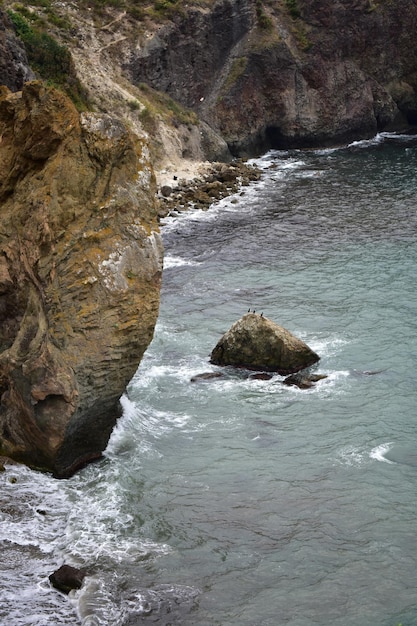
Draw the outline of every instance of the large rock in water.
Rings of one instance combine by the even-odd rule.
[[[248,313],[239,320],[223,335],[212,352],[210,360],[215,365],[230,365],[255,370],[272,371],[284,375],[297,372],[314,364],[319,360],[319,356],[302,341],[281,326],[258,314]]]
[[[119,121],[108,116],[94,113],[79,113],[62,93],[35,82],[25,84],[22,92],[13,94],[4,87],[0,88],[0,390],[0,453],[36,468],[52,471],[58,477],[68,476],[89,461],[101,455],[120,411],[119,398],[133,375],[152,336],[158,312],[162,262],[162,246],[157,227],[154,180],[145,144]]]

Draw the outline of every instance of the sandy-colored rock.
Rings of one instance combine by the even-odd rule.
[[[157,227],[154,178],[148,159],[147,146],[113,117],[91,113],[79,114],[63,93],[34,82],[25,85],[22,92],[13,94],[3,87],[0,92],[0,395],[0,453],[37,468],[49,470],[58,476],[67,476],[87,462],[101,455],[120,411],[119,399],[151,340],[158,312],[162,261],[162,246]]]
[[[248,313],[232,325],[219,341],[212,352],[210,360],[215,365],[228,365],[255,370],[272,371],[283,375],[297,372],[314,364],[319,360],[319,356],[302,341],[296,337],[286,329],[261,315]]]

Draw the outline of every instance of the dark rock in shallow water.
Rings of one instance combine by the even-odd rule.
[[[53,587],[67,594],[72,590],[81,588],[84,579],[86,575],[85,570],[80,569],[67,565],[63,565],[48,577]]]
[[[212,352],[210,360],[215,365],[230,365],[255,370],[270,372],[276,372],[283,375],[294,373],[304,369],[319,361],[319,356],[302,341],[293,335],[289,331],[261,315],[253,313],[248,313],[235,323],[221,338]]]
[[[359,370],[353,369],[351,372],[353,375],[358,377],[371,376],[375,375],[380,374],[386,371],[387,370]]]
[[[290,386],[296,386],[301,389],[308,389],[314,386],[314,383],[320,380],[327,378],[327,375],[323,374],[304,374],[300,373],[291,375],[284,379],[283,384]]]
[[[260,380],[268,380],[272,379],[273,375],[265,372],[258,372],[260,373],[251,374],[249,378],[251,379]]]
[[[198,374],[194,376],[191,378],[191,382],[195,382],[209,380],[223,377],[223,373],[219,372],[207,372],[199,374]]]

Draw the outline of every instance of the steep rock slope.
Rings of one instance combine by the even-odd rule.
[[[67,476],[102,452],[119,413],[119,400],[152,337],[158,312],[162,259],[162,248],[156,222],[155,183],[146,146],[119,121],[107,115],[92,113],[79,114],[65,95],[38,82],[28,82],[21,91],[13,94],[3,86],[0,93],[0,168],[2,173],[0,187],[0,453],[35,467],[49,470],[58,476]]]
[[[417,21],[417,5],[414,0],[354,0],[220,0],[185,4],[181,1],[145,3],[138,8],[132,0],[102,1],[98,13],[79,0],[71,3],[54,3],[54,10],[71,25],[70,31],[52,27],[54,34],[70,48],[77,72],[97,110],[109,111],[127,119],[138,134],[148,133],[154,161],[159,170],[181,160],[227,160],[231,155],[250,156],[272,148],[332,145],[374,135],[377,131],[403,129],[417,124],[417,40],[415,36]],[[40,5],[30,8],[44,19],[48,16]],[[163,15],[161,7],[169,8]]]
[[[0,7],[0,85],[6,85],[11,91],[16,91],[22,88],[24,82],[34,79],[34,75],[29,66],[27,56],[24,47],[13,32],[12,26],[5,12]]]
[[[347,0],[276,0],[265,5],[251,0],[220,0],[210,8],[193,8],[170,24],[161,28],[141,46],[136,47],[124,67],[132,82],[138,84],[143,81],[166,92],[183,104],[192,108],[224,138],[235,155],[249,155],[274,147],[328,145],[371,136],[380,130],[404,127],[417,121],[417,40],[415,36],[417,20],[417,4],[412,0],[385,2],[358,0],[353,3]]]

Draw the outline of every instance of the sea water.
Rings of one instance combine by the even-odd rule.
[[[166,218],[162,229],[166,252],[160,315],[153,341],[122,400],[124,413],[114,431],[104,459],[62,482],[18,466],[8,466],[2,474],[0,533],[2,549],[0,624],[5,626],[182,624],[200,626],[417,626],[417,422],[416,407],[417,139],[383,135],[336,150],[271,152],[255,162],[262,170],[261,180],[202,212],[197,210]],[[284,326],[311,346],[322,357],[314,371],[327,375],[308,391],[285,386],[279,374],[266,381],[250,378],[247,372],[226,368],[220,378],[190,382],[196,374],[220,371],[209,363],[209,354],[222,334],[250,308]],[[47,576],[64,562],[88,570],[82,589],[65,596],[52,589]]]

